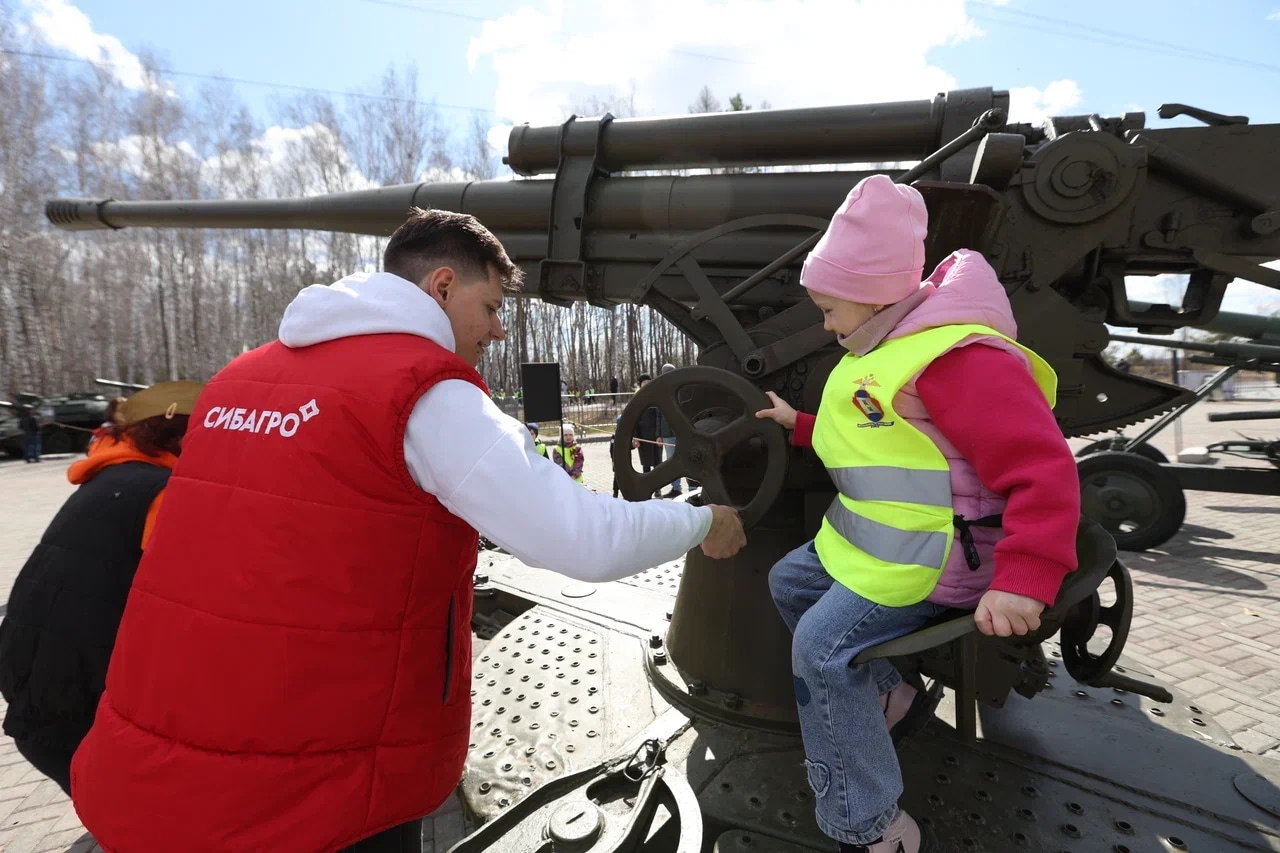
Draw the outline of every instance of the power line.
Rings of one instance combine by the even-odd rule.
[[[1145,47],[1152,52],[1216,63],[1252,67],[1269,71],[1280,71],[1280,66],[1267,63],[1214,53],[1197,48],[1129,34],[1006,7],[987,6],[983,3],[983,11],[972,10],[974,18],[986,17],[992,22],[1069,38],[1097,41],[1096,35],[1111,39],[1111,44],[1132,49]],[[423,14],[449,17],[483,23],[491,19],[483,16],[420,6],[398,0],[362,0],[362,2],[407,10]],[[751,60],[713,55],[685,49],[672,49],[673,53],[716,61],[745,65],[754,64]],[[1014,17],[1076,29],[1092,34],[1093,37],[1001,19],[1001,15]]]
[[[387,102],[410,104],[433,108],[458,110],[480,114],[490,114],[491,110],[483,108],[434,102],[384,95],[336,90],[292,84],[257,80],[223,75],[156,68],[155,72],[161,75],[249,85],[275,89]],[[0,49],[1,54],[65,62],[81,63],[100,68],[125,68],[123,63],[91,60],[83,57],[65,56],[39,52],[8,49]]]
[[[971,14],[979,20],[985,19],[993,23],[1096,43],[1100,41],[1116,46],[1218,64],[1250,67],[1272,72],[1280,72],[1279,65],[1214,53],[1193,47],[1139,36],[1006,7],[996,7],[983,5],[982,11],[973,10]],[[1009,20],[1009,17],[1039,22],[1053,26],[1048,27]],[[1081,32],[1068,32],[1060,28],[1071,28]]]

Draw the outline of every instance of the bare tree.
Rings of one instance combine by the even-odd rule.
[[[54,195],[129,198],[263,198],[317,195],[420,180],[489,180],[498,177],[499,162],[483,115],[473,115],[455,139],[432,103],[419,94],[416,68],[391,66],[364,91],[342,103],[316,94],[279,100],[267,124],[256,121],[230,85],[214,82],[180,98],[153,56],[143,56],[144,86],[128,90],[109,67],[39,59],[46,51],[7,0],[0,0],[0,50],[0,93],[0,400],[22,390],[45,394],[91,387],[98,375],[142,384],[172,377],[206,379],[241,352],[274,339],[283,309],[302,287],[378,266],[382,240],[363,236],[299,230],[128,229],[120,232],[65,235],[44,223],[43,202]],[[482,368],[495,392],[514,391],[520,383],[519,366],[528,361],[560,361],[567,384],[581,390],[604,390],[615,375],[631,388],[641,373],[654,373],[664,361],[691,363],[695,348],[673,325],[647,306],[594,307],[581,302],[565,308],[522,297],[511,301],[508,340],[490,349]],[[576,103],[565,114],[636,116],[635,89],[605,91]],[[720,108],[706,87],[697,103]]]

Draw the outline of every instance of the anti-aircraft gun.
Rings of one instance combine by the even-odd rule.
[[[60,199],[47,204],[48,220],[67,230],[132,227],[299,228],[388,235],[415,205],[472,213],[494,231],[527,274],[527,295],[556,304],[649,304],[700,345],[698,364],[657,378],[636,394],[619,421],[616,461],[623,494],[638,501],[681,474],[702,483],[701,499],[738,505],[749,528],[749,545],[732,560],[711,561],[695,549],[682,561],[610,585],[579,585],[491,553],[475,586],[475,659],[470,673],[474,731],[462,799],[481,827],[453,850],[790,851],[835,849],[815,827],[796,720],[787,632],[770,601],[766,572],[779,557],[811,537],[836,491],[812,451],[792,449],[780,427],[752,416],[773,389],[802,410],[815,411],[824,380],[841,353],[798,284],[798,267],[851,187],[879,163],[917,162],[894,179],[914,183],[929,208],[928,267],[959,247],[981,251],[1001,275],[1018,320],[1020,340],[1046,357],[1060,375],[1057,415],[1065,436],[1090,435],[1155,417],[1189,399],[1185,388],[1116,372],[1101,359],[1110,325],[1157,333],[1211,322],[1233,277],[1280,287],[1280,274],[1260,265],[1280,255],[1280,128],[1177,104],[1161,107],[1160,117],[1190,116],[1205,126],[1147,129],[1142,113],[1054,117],[1038,127],[1007,122],[1008,93],[976,88],[911,102],[641,119],[573,118],[559,126],[514,128],[505,161],[521,180],[407,185],[314,198],[264,201],[135,201]],[[901,751],[907,809],[933,822],[948,850],[1280,850],[1280,795],[1272,762],[1244,755],[1206,713],[1120,660],[1133,609],[1133,587],[1113,541],[1099,525],[1082,519],[1078,540],[1079,563],[1037,632],[1021,639],[977,635],[971,613],[951,611],[914,634],[864,652],[951,688],[937,721]],[[677,432],[677,456],[646,474],[636,473],[626,450],[641,412],[656,405]],[[1126,275],[1188,274],[1182,305],[1139,306],[1127,297]],[[758,167],[749,173],[652,175],[652,171]],[[1104,649],[1090,644],[1100,626],[1111,636]]]

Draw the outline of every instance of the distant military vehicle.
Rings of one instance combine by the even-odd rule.
[[[27,408],[52,410],[52,419],[42,425],[42,454],[84,452],[93,432],[103,421],[110,398],[96,392],[80,391],[44,397],[35,394],[17,393],[14,400],[0,406],[0,451],[15,457],[22,456],[22,437],[18,422],[18,413]]]

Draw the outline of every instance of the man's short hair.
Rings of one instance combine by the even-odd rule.
[[[640,374],[640,375],[637,381],[638,383],[642,383],[647,381],[651,381],[652,377],[647,373],[645,374]]]
[[[523,278],[523,271],[511,261],[502,245],[493,234],[471,215],[441,210],[426,210],[416,207],[411,210],[409,219],[393,233],[384,251],[383,270],[419,285],[436,269],[442,266],[450,266],[461,275],[472,277],[486,276],[490,268],[497,273],[504,290],[519,291]]]

